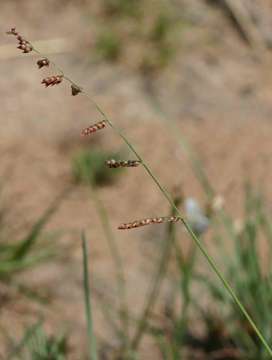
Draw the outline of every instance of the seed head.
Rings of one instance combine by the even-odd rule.
[[[176,216],[173,216],[169,217],[164,217],[148,218],[140,220],[136,220],[136,221],[128,223],[124,223],[119,226],[118,229],[122,230],[126,230],[135,228],[147,225],[154,224],[158,224],[168,222],[174,223],[179,221],[182,220],[180,217]]]
[[[17,48],[21,50],[22,50],[23,53],[28,53],[32,51],[33,49],[33,48],[30,43],[26,40],[17,32],[15,27],[14,27],[10,29],[12,30],[7,31],[7,34],[14,35],[18,41],[18,45]]]
[[[102,121],[101,121],[82,130],[81,133],[82,136],[86,136],[90,135],[95,132],[104,128],[105,128],[106,124],[106,121],[104,120]]]
[[[37,63],[39,69],[45,66],[49,66],[50,63],[48,59],[47,58],[43,58],[43,59],[38,60]]]
[[[107,160],[105,163],[109,168],[113,168],[128,167],[136,167],[140,165],[140,161],[136,160],[132,160],[120,161],[112,159],[111,160]]]
[[[45,87],[52,86],[56,85],[62,82],[63,78],[63,75],[56,75],[54,76],[48,77],[43,79],[41,83],[45,85]]]

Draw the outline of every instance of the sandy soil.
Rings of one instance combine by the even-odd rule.
[[[96,10],[90,5],[87,12],[75,2],[63,2],[57,6],[54,1],[28,1],[2,1],[0,5],[0,33],[14,25],[31,40],[69,39],[67,49],[52,57],[74,79],[91,93],[115,124],[121,127],[166,187],[171,190],[177,187],[187,196],[195,197],[204,204],[205,196],[191,170],[185,154],[176,142],[173,134],[167,129],[170,123],[175,122],[180,132],[200,155],[210,180],[217,192],[225,198],[226,207],[239,217],[241,213],[242,187],[247,178],[262,189],[270,203],[272,196],[271,183],[271,130],[272,98],[271,58],[269,54],[261,61],[254,56],[254,51],[245,44],[220,11],[203,3],[197,13],[200,19],[193,29],[185,33],[176,57],[172,64],[153,79],[146,78],[126,65],[93,64],[90,60],[91,51],[86,48],[92,36],[92,17]],[[69,86],[65,83],[50,89],[44,89],[40,84],[41,79],[48,71],[39,72],[34,65],[35,56],[12,55],[8,58],[1,57],[8,45],[14,44],[14,39],[2,35],[0,48],[1,84],[0,88],[1,106],[0,138],[1,174],[6,176],[3,199],[9,206],[8,222],[14,234],[24,233],[62,189],[71,183],[71,155],[74,150],[89,143],[79,137],[81,129],[100,118],[94,107],[83,96],[71,97]],[[114,337],[98,309],[100,291],[108,303],[113,301],[115,291],[112,261],[95,207],[88,188],[78,186],[63,203],[46,229],[51,231],[64,230],[58,245],[69,247],[69,263],[65,260],[40,266],[19,277],[37,290],[47,288],[52,292],[50,306],[26,302],[24,297],[14,294],[8,304],[0,308],[1,326],[18,337],[25,325],[31,323],[37,314],[44,314],[48,329],[67,327],[71,332],[72,359],[83,359],[78,351],[85,342],[85,322],[83,308],[80,232],[86,228],[90,251],[90,262],[95,290],[95,321],[97,333],[114,344]],[[118,233],[116,229],[119,223],[147,216],[168,214],[169,206],[141,167],[126,172],[115,185],[99,189],[98,193],[108,212],[124,263],[127,280],[129,302],[135,314],[139,313],[148,283],[147,273],[151,275],[153,266],[149,256],[155,257],[156,243],[162,236],[162,229]],[[115,150],[123,146],[122,141],[107,128],[91,145]],[[145,359],[151,358],[152,344],[145,345]],[[207,17],[198,14],[205,8]]]

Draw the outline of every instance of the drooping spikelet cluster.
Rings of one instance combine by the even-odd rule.
[[[119,226],[118,229],[126,230],[144,226],[146,225],[155,224],[165,223],[169,222],[174,223],[183,220],[179,217],[175,216],[171,216],[169,217],[164,217],[146,218],[141,220],[137,220],[129,223],[124,223]],[[41,83],[45,85],[45,87],[53,86],[61,83],[64,79],[71,83],[71,91],[73,97],[84,91],[77,85],[70,80],[62,74],[58,75],[53,75],[42,79]],[[106,166],[110,168],[132,167],[136,167],[141,164],[141,160],[120,160],[110,159],[105,162]],[[16,36],[19,45],[18,48],[24,52],[22,53],[28,53],[33,50],[38,53],[31,44],[31,43],[26,40],[17,32],[15,28],[12,28],[6,33]],[[86,128],[81,131],[81,135],[85,137],[90,135],[106,127],[109,122],[105,117],[105,119],[94,124]],[[37,61],[38,68],[49,67],[50,63],[49,59],[43,57]]]
[[[138,160],[124,160],[120,161],[113,159],[109,160],[108,159],[105,163],[109,168],[113,168],[128,167],[136,167],[140,165],[142,163]]]
[[[119,226],[118,229],[122,230],[126,230],[141,227],[147,225],[154,224],[158,224],[168,222],[174,223],[182,220],[181,217],[173,216],[169,217],[164,217],[148,218],[140,220],[137,220],[133,222],[128,223],[124,223]]]
[[[103,120],[90,126],[86,128],[85,128],[81,131],[81,135],[84,136],[88,136],[97,131],[102,129],[106,127],[106,122],[107,121]]]
[[[14,27],[10,29],[12,30],[7,31],[7,34],[16,36],[16,38],[18,41],[18,49],[22,50],[23,53],[28,53],[32,51],[33,49],[32,45],[17,32],[15,27]]]
[[[48,67],[50,63],[48,59],[46,58],[45,58],[38,60],[37,63],[39,69],[45,66],[46,66]]]
[[[63,75],[53,75],[55,76],[51,76],[43,79],[41,83],[45,85],[45,87],[52,86],[56,85],[62,82],[63,78]]]

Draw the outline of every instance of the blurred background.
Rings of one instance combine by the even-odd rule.
[[[121,128],[172,196],[268,340],[272,338],[271,317],[272,296],[270,255],[272,240],[271,138],[272,92],[271,52],[272,40],[272,2],[267,0],[78,0],[0,0],[1,129],[0,144],[0,359],[88,359],[88,345],[84,304],[81,234],[84,230],[88,244],[93,321],[99,359],[268,359],[265,350],[198,252],[181,224],[160,224],[128,231],[116,230],[121,223],[149,217],[172,215],[173,210],[142,167],[127,169],[109,169],[104,165],[107,159],[135,159],[123,141],[108,127],[85,139],[80,136],[81,130],[103,119],[93,104],[84,95],[72,96],[69,83],[65,82],[46,90],[40,80],[60,71],[52,66],[39,70],[35,62],[40,58],[33,53],[23,55],[16,47],[16,39],[4,33],[13,26],[39,50],[55,62],[71,79],[84,88],[117,126]]]

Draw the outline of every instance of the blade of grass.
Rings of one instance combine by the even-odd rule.
[[[3,275],[3,277],[8,276],[13,273],[26,269],[42,262],[51,258],[54,256],[54,252],[50,251],[45,251],[40,254],[34,255],[21,260],[14,260],[2,262],[0,264],[0,279]]]
[[[32,227],[30,232],[25,238],[20,241],[18,246],[16,250],[14,252],[11,259],[15,260],[22,259],[28,252],[37,240],[39,235],[44,227],[48,222],[52,216],[56,211],[60,205],[61,202],[73,188],[69,187],[68,188],[61,192],[53,202],[45,211],[44,213],[39,219]]]
[[[182,294],[182,299],[181,312],[180,310],[181,317],[177,322],[175,331],[178,342],[179,348],[184,341],[186,333],[187,328],[188,330],[188,322],[189,318],[188,314],[191,303],[191,285],[193,280],[194,270],[197,254],[197,248],[192,244],[189,252],[185,259],[181,252],[181,250],[178,245],[180,245],[175,240],[175,249],[176,259],[180,274],[180,290]]]
[[[147,295],[144,307],[133,338],[131,342],[131,350],[136,351],[140,344],[142,338],[145,332],[147,326],[150,313],[158,297],[161,286],[162,281],[165,276],[167,271],[167,267],[170,259],[172,247],[176,236],[175,227],[173,223],[169,223],[167,227],[167,235],[164,240],[159,261],[157,267],[155,274],[151,282],[150,288]],[[172,215],[176,214],[175,210],[172,210]]]
[[[7,357],[6,360],[10,360],[19,355],[19,354],[35,333],[40,327],[42,325],[43,321],[44,320],[39,320],[36,324],[32,325],[25,333],[22,340],[21,340],[19,344],[15,346],[15,347],[10,353]]]
[[[110,225],[109,218],[106,210],[95,189],[92,187],[91,193],[97,209],[103,229],[108,245],[115,266],[116,272],[116,276],[118,293],[120,304],[119,314],[123,329],[123,335],[124,347],[127,348],[129,341],[128,311],[127,301],[126,294],[126,283],[122,260],[112,229]]]
[[[83,273],[84,287],[85,305],[85,309],[87,324],[88,341],[89,355],[89,359],[92,360],[97,360],[96,343],[95,336],[93,330],[92,308],[91,307],[91,292],[89,284],[89,278],[88,259],[88,255],[87,244],[84,232],[82,234],[82,240],[83,262]]]

